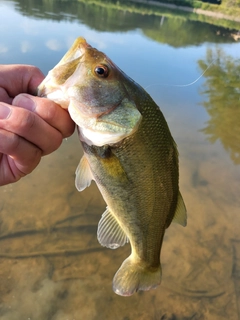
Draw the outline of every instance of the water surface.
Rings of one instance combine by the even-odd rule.
[[[0,320],[67,320],[96,319],[143,320],[208,319],[213,320],[240,319],[240,201],[239,197],[240,165],[240,43],[235,41],[232,36],[233,31],[212,25],[176,18],[149,16],[120,11],[69,1],[0,1],[0,64],[24,63],[37,65],[45,74],[55,65],[78,36],[84,36],[90,44],[103,51],[122,69],[148,91],[163,111],[178,146],[180,157],[180,186],[188,211],[188,226],[184,228],[173,223],[165,234],[161,257],[163,272],[162,285],[155,290],[138,293],[128,298],[118,297],[112,290],[112,278],[122,262],[129,255],[129,246],[115,250],[105,249],[98,244],[96,236],[97,224],[106,205],[94,184],[82,193],[78,193],[74,185],[74,172],[82,155],[82,151],[76,135],[64,141],[60,149],[51,155],[44,157],[38,168],[30,175],[15,184],[0,188]]]

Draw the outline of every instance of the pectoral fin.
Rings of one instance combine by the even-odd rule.
[[[75,185],[78,191],[83,191],[86,187],[90,186],[92,180],[94,180],[92,174],[87,160],[85,156],[83,156],[80,161],[75,173],[76,174],[75,181]]]
[[[128,242],[128,238],[127,237],[114,216],[113,215],[108,208],[107,208],[105,212],[103,213],[98,225],[97,237],[100,244],[103,246],[113,249],[115,249],[119,247],[124,245]]]
[[[182,197],[180,191],[178,195],[178,200],[176,209],[175,214],[173,218],[173,222],[179,223],[181,225],[185,227],[187,224],[187,213],[185,205]]]

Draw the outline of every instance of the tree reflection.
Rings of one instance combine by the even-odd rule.
[[[200,68],[204,71],[211,64],[211,66],[204,75],[206,79],[201,93],[208,96],[208,100],[202,103],[211,117],[206,126],[202,131],[206,134],[212,143],[219,139],[224,147],[230,154],[231,158],[235,164],[240,164],[240,59],[235,59],[225,54],[223,50],[219,49],[213,50],[207,49],[206,60],[200,60],[199,63]]]
[[[77,21],[81,22],[95,30],[117,32],[128,31],[136,29],[142,30],[145,35],[156,41],[168,44],[175,47],[184,47],[190,45],[196,45],[207,41],[217,43],[231,43],[235,41],[232,35],[232,30],[219,26],[202,22],[189,20],[186,12],[183,17],[175,16],[177,14],[168,9],[161,8],[163,15],[161,16],[154,14],[156,7],[147,4],[134,3],[126,0],[122,2],[114,0],[85,1],[67,0],[12,0],[16,5],[16,10],[25,15],[37,18],[58,21]],[[152,10],[152,14],[146,14],[147,10]],[[133,10],[137,9],[138,13]]]

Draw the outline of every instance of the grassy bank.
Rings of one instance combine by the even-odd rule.
[[[166,1],[158,0],[153,1],[147,0],[122,0],[118,1],[114,0],[77,0],[81,2],[93,3],[101,6],[130,12],[134,12],[142,14],[163,16],[170,17],[178,17],[182,19],[188,19],[194,21],[198,21],[207,23],[227,28],[239,30],[240,28],[240,21],[234,21],[234,19],[239,19],[240,15],[240,7],[238,15],[229,16],[229,20],[224,17],[219,18],[205,14],[200,14],[202,10],[210,11],[213,13],[218,13],[220,5],[216,5],[205,3],[195,0],[192,1],[188,0],[164,0]],[[230,9],[223,14],[227,15],[230,12],[234,11],[233,8],[228,8]],[[200,12],[196,13],[198,9]],[[176,8],[176,2],[178,5]],[[239,1],[237,0],[231,0],[234,1]]]
[[[224,15],[229,16],[234,20],[235,18],[240,19],[240,0],[225,0],[219,1],[215,0],[216,4],[208,3],[212,1],[206,2],[204,2],[200,0],[155,0],[155,2],[169,4],[173,4],[179,6],[192,8],[197,9],[201,9],[205,11],[209,11],[213,13],[220,13]],[[150,2],[152,1],[148,1],[146,2]]]

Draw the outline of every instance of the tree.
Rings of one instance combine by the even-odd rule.
[[[206,56],[206,60],[200,60],[199,63],[200,68],[204,71],[210,63],[212,65],[205,74],[206,80],[203,86],[202,94],[206,95],[208,99],[202,103],[211,117],[206,126],[202,131],[206,134],[212,143],[219,139],[224,147],[230,154],[231,158],[235,164],[240,164],[240,59],[235,59],[225,54],[223,50],[217,49],[214,51],[208,48]]]

